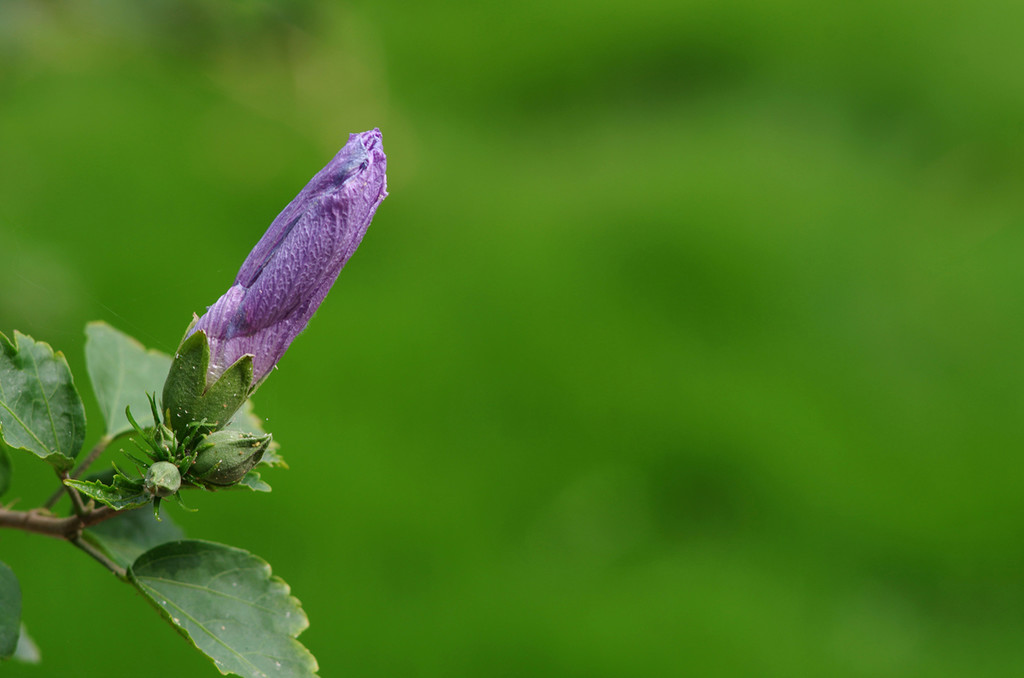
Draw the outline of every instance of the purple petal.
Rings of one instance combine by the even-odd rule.
[[[221,373],[244,354],[254,355],[254,383],[259,383],[270,372],[292,341],[306,326],[344,266],[359,245],[377,208],[386,196],[386,163],[380,130],[350,135],[348,143],[337,154],[280,213],[243,263],[233,285],[199,320],[192,331],[204,330],[210,339],[211,361],[206,383],[212,384]]]

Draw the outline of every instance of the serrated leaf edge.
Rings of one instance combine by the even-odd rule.
[[[183,610],[177,605],[165,600],[162,604],[146,591],[135,572],[135,565],[152,551],[173,544],[194,543],[242,552],[255,561],[253,568],[234,568],[223,573],[248,569],[257,569],[265,572],[267,582],[281,586],[285,595],[295,604],[302,621],[301,627],[293,634],[289,632],[282,633],[309,658],[314,676],[319,670],[319,665],[314,655],[297,639],[309,626],[308,617],[302,607],[300,600],[291,594],[291,588],[282,578],[272,575],[272,568],[269,563],[258,556],[244,549],[205,540],[186,540],[171,541],[156,546],[139,556],[127,571],[128,578],[150,604],[198,651],[208,658],[222,675],[238,675],[222,669],[221,663],[200,648],[190,634],[163,605],[172,606],[220,645],[246,665],[262,676],[267,676],[258,667],[224,642],[204,625]],[[152,576],[153,580],[202,590],[243,603],[252,607],[272,612],[249,601],[202,587]]]
[[[0,383],[0,404],[44,450],[50,453],[43,457],[31,449],[15,447],[4,439],[1,424],[0,428],[0,443],[11,449],[19,449],[30,452],[50,463],[60,470],[65,470],[71,467],[80,449],[69,455],[59,449],[51,450],[48,445],[39,438],[33,430],[26,425],[18,415],[5,404],[6,396]],[[4,343],[11,348],[16,355],[21,353],[20,339],[24,338],[45,348],[59,362],[66,368],[72,389],[79,396],[78,403],[82,411],[83,425],[85,421],[84,405],[74,383],[74,376],[66,357],[62,351],[56,350],[47,342],[38,340],[15,329],[13,341],[0,331],[0,343]],[[49,398],[44,398],[51,427],[54,432],[54,443],[59,446],[60,442],[56,429],[56,423],[53,419]],[[29,354],[38,379],[38,364],[33,356]],[[59,464],[54,461],[54,456],[64,461]]]

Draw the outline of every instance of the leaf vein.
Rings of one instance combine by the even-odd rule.
[[[14,419],[35,441],[41,445],[44,450],[51,453],[51,451],[47,446],[36,434],[33,430],[26,425],[26,424],[6,402],[0,401],[0,405],[11,414]]]
[[[275,616],[279,614],[278,610],[257,605],[252,601],[237,597],[224,592],[201,585],[166,579],[149,575],[136,575],[141,579],[153,582],[158,582],[173,586],[178,586],[191,589],[199,590],[225,598],[255,609],[260,610]]]
[[[171,601],[166,601],[165,604],[171,606],[180,611],[183,617],[187,617],[190,620],[200,629],[211,637],[215,641],[226,649],[230,653],[234,655],[258,673],[263,674],[262,670],[250,661],[242,654],[235,650],[218,636],[210,630],[201,622],[190,614],[184,609]]]
[[[53,435],[54,446],[57,452],[63,454],[57,430],[57,426],[53,416],[52,410],[50,404],[50,398],[47,394],[42,386],[43,382],[36,357],[31,351],[27,351],[27,355],[32,364],[37,381],[39,384],[39,390],[43,397],[46,408],[47,416],[50,422]]]

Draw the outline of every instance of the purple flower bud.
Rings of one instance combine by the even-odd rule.
[[[280,213],[243,263],[232,287],[199,319],[190,332],[204,331],[209,339],[210,360],[206,383],[212,385],[224,371],[243,355],[253,355],[253,385],[258,384],[268,375],[296,336],[303,330],[325,297],[345,264],[358,247],[377,208],[386,196],[386,162],[380,130],[350,135],[348,142],[337,154]]]

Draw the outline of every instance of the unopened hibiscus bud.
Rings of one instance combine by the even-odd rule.
[[[172,415],[169,424],[180,438],[186,435],[189,423],[208,420],[204,430],[215,430],[227,423],[238,408],[272,370],[293,340],[306,326],[344,266],[359,245],[376,210],[386,196],[386,162],[379,129],[351,135],[346,145],[302,190],[277,217],[244,262],[232,286],[190,328],[176,356],[163,392],[163,406]]]
[[[209,338],[211,359],[206,380],[210,383],[245,354],[253,355],[253,382],[257,384],[267,376],[295,337],[303,330],[337,278],[342,268],[358,247],[376,210],[386,195],[386,163],[380,130],[375,129],[361,134],[352,134],[346,144],[324,169],[320,171],[277,217],[243,263],[233,285],[199,320],[191,332],[205,332]]]
[[[197,457],[189,472],[189,477],[203,484],[218,486],[226,486],[238,483],[262,458],[273,437],[268,434],[260,436],[238,431],[221,430],[207,435],[196,448]]]

